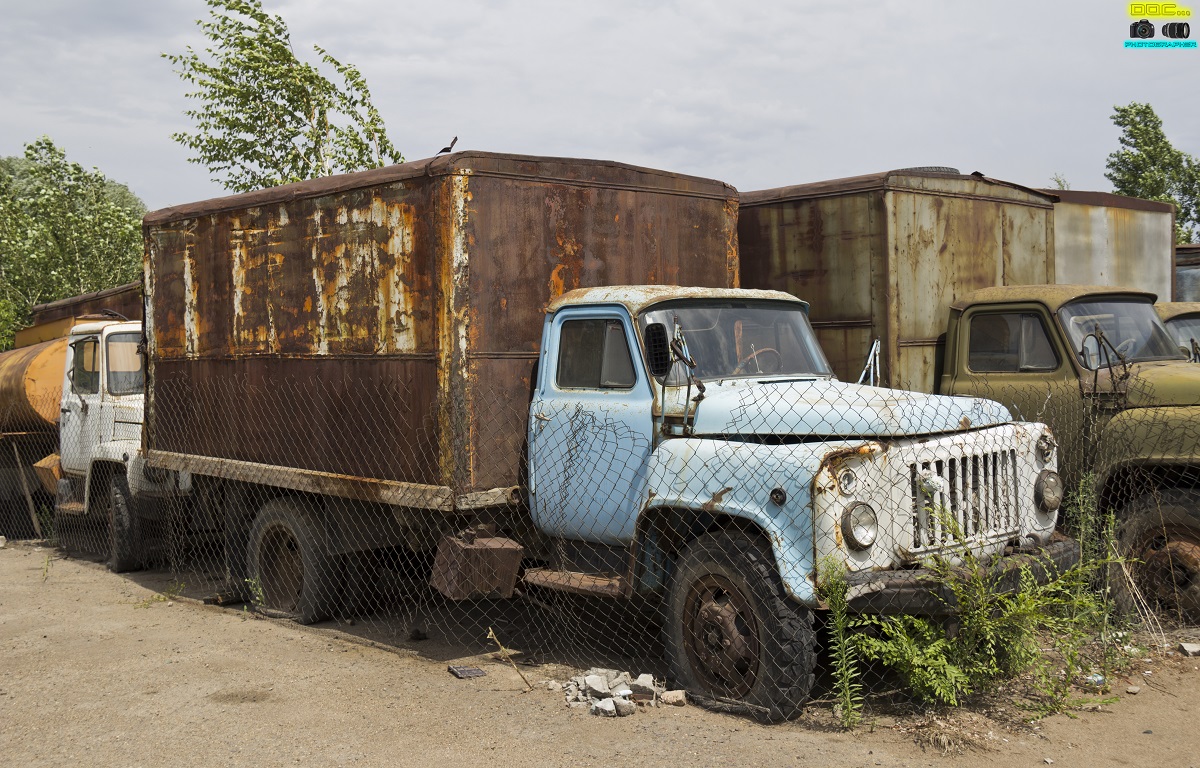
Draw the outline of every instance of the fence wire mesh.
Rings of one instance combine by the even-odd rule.
[[[705,395],[682,386],[673,404],[637,387],[513,397],[512,388],[477,377],[455,399],[414,390],[407,382],[351,376],[157,381],[147,463],[141,427],[141,394],[69,395],[64,401],[61,445],[54,425],[6,412],[0,466],[4,536],[49,538],[69,554],[101,559],[118,571],[166,567],[189,594],[264,616],[327,623],[380,642],[413,646],[433,658],[458,659],[504,647],[516,660],[632,672],[568,681],[565,698],[576,706],[655,699],[667,683],[701,702],[772,720],[794,716],[815,697],[851,711],[867,698],[956,702],[1004,674],[1056,665],[1078,678],[1106,651],[1091,644],[1109,607],[1166,624],[1200,621],[1199,396],[1118,366],[1089,380],[1033,385],[982,378],[968,398],[937,398],[802,377],[744,377],[709,383]],[[634,685],[640,672],[654,676],[653,685]],[[1065,650],[1063,632],[1080,642]]]

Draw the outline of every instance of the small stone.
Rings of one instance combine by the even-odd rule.
[[[166,604],[167,607],[171,607],[174,605],[173,601],[167,601]]]
[[[546,682],[546,686],[547,690],[554,691],[559,691],[563,689],[563,685],[556,681],[551,680]]]
[[[622,717],[632,715],[636,713],[637,707],[635,703],[624,698],[617,697],[612,699],[617,716]]]
[[[4,548],[7,544],[7,540],[5,536],[0,536],[0,548]]]
[[[1200,644],[1196,643],[1192,643],[1180,642],[1178,648],[1179,652],[1185,656],[1192,657],[1200,656]]]
[[[1048,765],[1052,765],[1055,761],[1049,757],[1045,757],[1047,758],[1044,758],[1044,763]]]
[[[1131,685],[1126,688],[1126,693],[1132,695],[1136,695],[1141,691],[1141,686]]]
[[[648,674],[642,674],[629,683],[629,687],[632,692],[652,695],[659,692],[654,683],[653,675]]]
[[[590,695],[599,698],[605,698],[609,696],[610,690],[606,676],[595,674],[597,675],[587,675],[584,680],[583,689]]]
[[[683,706],[687,704],[686,692],[683,690],[665,691],[660,697],[660,701],[664,704],[674,706]]]
[[[612,717],[617,717],[617,711],[613,698],[605,698],[594,703],[591,708],[591,714],[599,716]]]
[[[1148,734],[1152,735],[1153,733],[1154,732],[1150,729],[1148,729],[1143,731],[1143,734]]]

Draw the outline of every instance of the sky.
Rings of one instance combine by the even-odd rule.
[[[614,0],[264,0],[264,8],[285,18],[298,56],[314,62],[313,43],[362,70],[392,139],[409,161],[429,157],[458,135],[457,149],[607,159],[719,179],[747,191],[914,166],[949,166],[1039,188],[1059,173],[1076,189],[1109,191],[1104,159],[1118,147],[1112,107],[1140,100],[1155,107],[1174,146],[1200,157],[1200,50],[1125,50],[1131,21],[1129,3],[1106,0],[931,2],[872,0],[853,2],[742,2]],[[187,89],[161,54],[205,45],[195,21],[208,15],[204,0],[0,0],[0,156],[20,155],[25,143],[47,134],[74,160],[127,185],[153,209],[226,194],[170,134],[189,130]]]

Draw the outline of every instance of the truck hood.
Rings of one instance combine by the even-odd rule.
[[[1131,375],[1127,387],[1127,400],[1129,407],[1151,407],[1200,405],[1200,366],[1180,359],[1167,361],[1138,363],[1131,366]]]
[[[894,437],[942,433],[993,426],[1011,421],[1011,413],[999,403],[981,398],[939,396],[818,379],[783,379],[779,380],[729,380],[706,383],[707,394],[697,407],[694,429],[696,435],[783,435],[856,437]]]

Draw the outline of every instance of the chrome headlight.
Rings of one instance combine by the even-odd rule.
[[[1039,475],[1035,483],[1035,500],[1039,509],[1046,513],[1056,512],[1061,506],[1064,498],[1064,489],[1062,480],[1058,473],[1051,470],[1043,470]]]
[[[875,511],[866,503],[859,502],[853,504],[844,511],[841,520],[841,530],[843,538],[847,545],[856,550],[864,550],[873,545],[878,535],[878,521]]]
[[[849,469],[843,469],[838,476],[838,487],[843,494],[852,495],[857,483],[857,478],[854,472]]]

